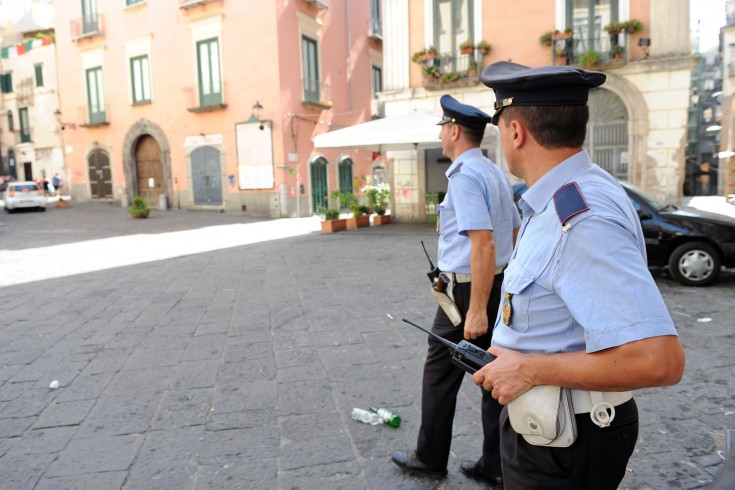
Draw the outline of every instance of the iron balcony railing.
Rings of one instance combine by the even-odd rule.
[[[303,87],[303,101],[306,103],[314,104],[318,105],[331,106],[331,86],[322,82],[318,79],[302,79]]]
[[[81,18],[71,21],[71,34],[73,40],[104,34],[104,16],[97,14],[90,14],[84,16]]]
[[[572,65],[583,65],[586,61],[592,64],[603,64],[627,60],[627,51],[623,42],[624,34],[616,34],[614,35],[604,35],[596,37],[584,37],[576,36],[565,39],[557,39],[552,41],[552,48],[553,63],[559,65],[567,64]]]
[[[186,97],[186,108],[191,112],[204,112],[218,109],[226,107],[227,84],[225,82],[213,83],[215,84],[190,86],[185,89]]]

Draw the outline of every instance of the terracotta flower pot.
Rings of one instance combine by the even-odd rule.
[[[321,221],[321,226],[322,232],[327,234],[331,233],[335,233],[346,229],[346,219],[338,219],[334,220],[327,220]]]
[[[385,224],[387,224],[391,222],[391,215],[375,215],[373,219],[373,223],[375,226],[379,226]]]
[[[143,219],[148,217],[150,212],[150,210],[146,210],[144,211],[131,211],[129,212],[131,216],[135,219]]]

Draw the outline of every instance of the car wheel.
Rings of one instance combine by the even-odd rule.
[[[45,212],[46,211],[46,207],[39,207],[39,209],[41,212]]]
[[[721,266],[721,260],[717,251],[711,246],[702,242],[688,242],[679,246],[674,250],[669,259],[669,271],[673,278],[684,285],[693,286],[704,286],[711,283],[718,277]]]

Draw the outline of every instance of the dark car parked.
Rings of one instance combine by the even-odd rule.
[[[682,284],[692,286],[704,286],[716,280],[723,266],[729,268],[735,267],[735,219],[723,215],[701,211],[693,208],[681,208],[660,203],[640,189],[624,181],[620,181],[639,216],[645,239],[649,267],[667,267],[672,277]],[[513,186],[515,200],[518,201],[527,188],[525,183],[518,183]]]

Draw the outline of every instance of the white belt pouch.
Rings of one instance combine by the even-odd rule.
[[[512,428],[530,444],[539,446],[556,447],[567,447],[573,444],[577,435],[577,429],[570,389],[546,385],[537,385],[509,403],[507,407],[509,418]]]
[[[462,321],[460,312],[450,297],[446,294],[442,292],[435,291],[432,287],[432,293],[437,302],[447,315],[450,320],[454,326],[458,326]]]

